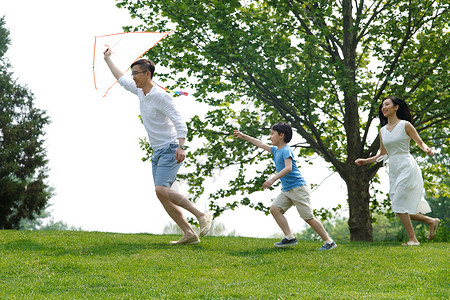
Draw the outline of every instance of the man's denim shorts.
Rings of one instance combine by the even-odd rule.
[[[170,188],[175,181],[177,173],[182,163],[177,163],[176,158],[176,151],[178,147],[178,144],[169,144],[153,152],[152,160],[152,168],[153,178],[155,186],[165,186]]]

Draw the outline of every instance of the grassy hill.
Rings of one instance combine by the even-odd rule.
[[[203,237],[201,244],[189,246],[171,246],[168,241],[175,240],[180,236],[139,234],[124,234],[72,231],[0,231],[0,299],[323,299],[327,298],[342,299],[450,299],[450,284],[449,243],[424,243],[418,247],[404,247],[396,243],[341,243],[335,250],[324,252],[315,251],[322,243],[312,241],[302,242],[296,247],[288,249],[277,249],[271,245],[278,240],[237,237]]]

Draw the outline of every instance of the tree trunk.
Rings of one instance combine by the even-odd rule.
[[[357,43],[355,39],[356,35],[353,25],[352,0],[343,0],[343,36],[344,74],[343,83],[341,86],[344,93],[345,110],[344,119],[344,125],[347,137],[347,160],[344,172],[339,175],[346,181],[348,193],[348,198],[350,214],[348,221],[351,241],[373,241],[371,218],[369,208],[370,195],[369,192],[369,185],[370,179],[365,169],[356,167],[354,161],[360,154],[361,145],[360,128],[360,122],[358,110],[358,85],[356,79],[356,53]]]
[[[352,174],[345,179],[347,185],[349,208],[349,218],[348,222],[350,233],[350,241],[373,241],[373,232],[369,207],[370,196],[369,189],[369,184],[370,180],[366,173],[359,171],[348,173]]]

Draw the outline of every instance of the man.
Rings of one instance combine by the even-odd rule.
[[[200,242],[199,237],[193,230],[184,217],[180,207],[190,212],[198,219],[200,226],[200,236],[206,235],[211,226],[212,215],[199,211],[187,198],[171,188],[182,162],[185,158],[185,140],[187,132],[186,124],[174,104],[172,97],[168,94],[157,89],[153,81],[155,67],[152,61],[145,59],[138,60],[131,65],[132,79],[127,77],[114,63],[111,58],[111,51],[108,47],[104,53],[104,58],[113,75],[125,89],[137,95],[139,99],[141,117],[149,138],[150,144],[153,150],[152,161],[152,170],[156,194],[168,214],[182,230],[184,234],[180,240],[169,242],[173,244],[196,244]]]

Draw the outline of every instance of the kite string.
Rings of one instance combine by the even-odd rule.
[[[96,48],[97,40],[97,36],[95,36],[94,48],[93,63],[93,68],[95,68],[96,62],[97,64],[95,57]],[[125,36],[127,34],[123,34],[121,38],[111,47],[108,45],[105,44],[103,45],[110,49],[111,49],[111,52],[114,53],[112,50]],[[94,75],[94,81],[95,79],[95,73]]]
[[[127,33],[123,34],[121,38],[111,47],[108,46],[111,50],[125,37],[128,32],[125,32]]]
[[[159,87],[163,89],[167,92],[171,92],[175,94],[180,95],[188,96],[188,93],[183,91],[174,91],[164,87],[155,82]]]

